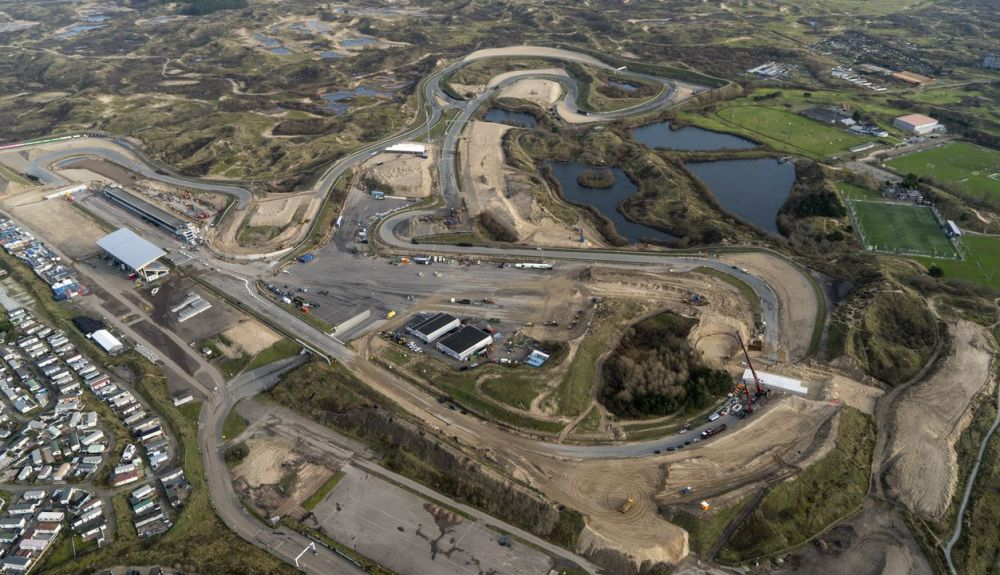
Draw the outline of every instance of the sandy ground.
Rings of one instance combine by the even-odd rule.
[[[781,330],[779,334],[779,361],[792,362],[802,358],[808,350],[816,320],[817,308],[816,294],[811,283],[790,263],[777,257],[762,253],[744,253],[742,254],[721,256],[721,260],[746,269],[766,282],[774,291],[780,303],[779,314]]]
[[[509,98],[515,98],[531,102],[543,108],[548,109],[558,100],[562,93],[562,87],[556,82],[551,80],[533,79],[526,79],[517,82],[507,87],[500,93],[500,97]]]
[[[459,142],[459,155],[462,160],[461,170],[469,215],[475,217],[488,212],[518,237],[520,242],[538,245],[580,247],[579,232],[551,217],[536,201],[534,195],[534,185],[518,172],[505,166],[501,142],[504,134],[512,128],[501,124],[474,121],[470,123],[466,133]],[[593,245],[604,245],[600,234],[586,223],[583,227],[585,241]]]
[[[963,320],[953,326],[954,348],[939,371],[926,380],[904,391],[897,402],[897,408],[892,420],[890,467],[886,478],[892,492],[909,508],[937,519],[945,512],[953,494],[957,480],[957,457],[953,446],[970,421],[969,405],[972,399],[992,385],[992,363],[994,355],[990,335],[986,328]]]
[[[428,147],[427,159],[411,154],[381,153],[364,162],[362,169],[367,170],[370,175],[391,186],[396,196],[423,198],[431,196],[433,181],[431,171],[434,165],[435,155],[432,147]]]
[[[845,523],[835,527],[812,542],[796,550],[783,559],[783,564],[767,571],[775,575],[807,574],[842,575],[931,575],[933,572],[902,518],[895,512],[872,506]]]
[[[849,406],[870,415],[874,415],[877,400],[885,393],[881,389],[861,383],[844,375],[835,374],[830,377],[829,381],[821,393],[823,398],[832,401],[840,401]]]
[[[281,337],[256,320],[245,319],[238,322],[228,329],[221,333],[248,355],[254,355],[276,343]]]
[[[583,550],[610,547],[625,551],[638,560],[677,562],[688,554],[687,532],[658,517],[658,505],[695,503],[705,498],[724,499],[733,490],[745,495],[746,485],[788,476],[792,465],[817,458],[832,445],[831,428],[821,425],[836,413],[836,406],[795,397],[771,399],[765,409],[736,434],[725,434],[701,444],[697,449],[638,459],[582,461],[555,461],[545,458],[533,458],[526,472],[529,481],[548,496],[582,511],[587,517],[587,528],[579,544]],[[629,494],[635,497],[633,508],[623,515],[618,509]],[[689,496],[690,502],[678,494],[678,489],[688,485],[696,487],[696,495]],[[824,428],[822,448],[811,447]]]
[[[299,210],[301,206],[307,205],[311,198],[311,193],[293,195],[287,194],[270,194],[268,198],[258,201],[255,210],[249,220],[249,226],[275,226],[282,227],[292,222],[295,215]]]
[[[64,199],[44,200],[43,196],[52,190],[34,190],[5,198],[0,202],[0,206],[40,236],[71,258],[78,259],[87,258],[100,252],[95,241],[108,234],[90,218]]]
[[[266,431],[248,440],[249,454],[233,471],[234,481],[241,491],[249,495],[250,502],[261,511],[269,515],[304,514],[298,506],[323,485],[335,471],[319,460],[304,453],[295,442],[284,436],[268,434]],[[290,493],[286,495],[276,487],[284,478],[293,473],[295,477]]]

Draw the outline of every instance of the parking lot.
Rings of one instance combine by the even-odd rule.
[[[348,465],[344,467],[345,476],[327,498],[316,507],[314,515],[326,534],[401,574],[433,573],[437,574],[476,575],[483,573],[528,575],[533,574],[546,575],[552,565],[549,557],[528,546],[511,540],[508,547],[499,543],[501,535],[481,524],[433,504],[405,490],[394,487],[380,479]]]

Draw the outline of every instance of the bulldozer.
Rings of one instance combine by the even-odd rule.
[[[634,495],[629,494],[626,498],[622,505],[617,509],[623,514],[628,512],[633,506],[635,502],[635,498]]]

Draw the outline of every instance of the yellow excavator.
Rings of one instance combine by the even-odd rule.
[[[622,505],[619,507],[619,511],[624,514],[628,512],[633,506],[635,502],[635,496],[630,494],[626,498]]]

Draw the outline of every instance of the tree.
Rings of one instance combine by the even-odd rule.
[[[944,270],[940,267],[936,265],[932,265],[928,268],[928,272],[931,277],[937,278],[941,278],[944,274]]]

